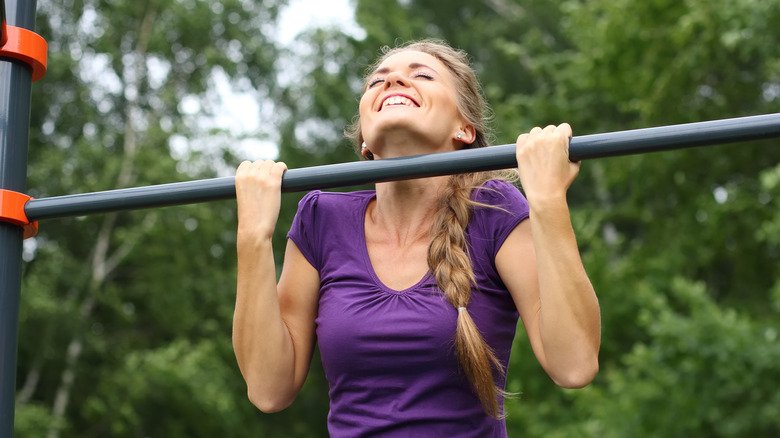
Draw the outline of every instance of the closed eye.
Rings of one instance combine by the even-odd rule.
[[[414,75],[414,77],[419,78],[424,78],[428,80],[432,80],[434,79],[432,75],[425,73],[418,73]]]
[[[378,78],[373,80],[368,83],[368,88],[371,88],[380,83],[384,81],[384,79],[380,78]]]

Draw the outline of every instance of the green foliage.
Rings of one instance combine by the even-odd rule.
[[[442,38],[470,52],[494,111],[495,143],[508,143],[532,126],[569,121],[574,127],[574,135],[779,111],[780,92],[780,1],[616,0],[356,1],[355,12],[366,38],[356,39],[333,27],[308,31],[291,47],[279,48],[271,39],[281,1],[72,0],[40,2],[39,31],[50,43],[48,74],[34,89],[29,171],[31,194],[38,197],[214,176],[237,165],[224,134],[202,125],[203,116],[213,112],[215,74],[226,75],[233,86],[274,102],[274,112],[261,135],[280,139],[280,158],[292,168],[357,159],[341,132],[356,114],[362,76],[381,46],[427,37]],[[507,385],[519,398],[506,402],[511,436],[773,436],[779,432],[780,403],[773,384],[780,377],[778,331],[780,304],[780,151],[775,140],[585,162],[569,197],[584,262],[601,301],[603,326],[601,373],[588,389],[559,390],[540,369],[521,328],[516,339]],[[64,436],[326,436],[327,388],[317,356],[305,387],[292,407],[274,416],[261,414],[249,403],[229,345],[234,284],[234,203],[221,203],[49,221],[27,249],[21,312],[16,431],[21,438],[57,432]],[[279,259],[299,194],[285,195],[275,242]]]
[[[593,436],[659,435],[666,436],[770,436],[780,428],[780,397],[771,383],[779,379],[780,344],[777,340],[779,325],[776,317],[769,323],[758,322],[732,308],[720,306],[711,298],[703,284],[675,278],[667,290],[654,291],[656,299],[647,302],[640,314],[638,323],[650,336],[646,342],[637,343],[622,359],[622,368],[608,371],[603,385],[594,386],[577,400],[589,408],[591,417],[583,427]]]
[[[217,339],[202,341],[198,344],[192,344],[184,339],[179,339],[161,348],[145,351],[137,350],[128,354],[116,369],[107,369],[101,376],[95,376],[97,388],[95,395],[86,400],[84,409],[93,434],[116,436],[136,435],[181,437],[214,436],[226,433],[230,436],[257,436],[263,429],[250,430],[242,425],[242,421],[252,417],[251,405],[235,395],[242,393],[242,384],[236,379],[232,351]]]
[[[50,407],[41,404],[33,403],[16,405],[14,429],[15,427],[15,436],[19,438],[32,438],[44,436],[52,424],[57,424],[50,412]]]

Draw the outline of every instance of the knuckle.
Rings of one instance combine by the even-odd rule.
[[[236,170],[236,174],[243,174],[248,170],[251,165],[251,162],[247,161],[242,161],[238,166]]]
[[[563,134],[567,136],[571,136],[572,132],[572,130],[571,126],[567,123],[563,123],[558,126],[556,130],[563,133]]]

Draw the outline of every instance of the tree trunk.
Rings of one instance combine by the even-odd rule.
[[[105,216],[93,248],[90,270],[90,278],[86,294],[79,309],[80,329],[76,331],[66,350],[65,365],[52,407],[52,421],[47,434],[47,438],[60,438],[60,426],[67,410],[76,374],[77,365],[83,348],[85,330],[89,330],[89,324],[96,302],[97,295],[104,285],[106,280],[155,221],[156,214],[150,213],[143,222],[138,233],[124,241],[122,245],[109,256],[112,236],[116,227],[117,213],[110,213]],[[122,164],[116,180],[116,187],[125,187],[132,183],[135,178],[135,159],[138,149],[136,123],[145,116],[137,101],[137,94],[130,94],[136,97],[128,99],[125,111],[125,122]],[[123,77],[124,89],[132,88],[137,91],[146,79],[146,53],[156,12],[149,6],[140,27],[138,44],[133,54],[135,62],[126,68]]]

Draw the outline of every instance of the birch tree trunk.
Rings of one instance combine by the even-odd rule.
[[[109,277],[143,236],[143,232],[151,228],[157,215],[153,212],[148,214],[139,227],[140,231],[124,241],[113,253],[109,255],[112,242],[111,238],[116,227],[118,213],[109,213],[104,218],[92,251],[89,280],[85,295],[79,309],[80,326],[66,348],[65,367],[61,375],[60,383],[56,392],[52,408],[53,420],[46,438],[59,438],[61,421],[64,417],[68,407],[71,393],[76,376],[78,362],[84,347],[84,332],[90,328],[89,322],[95,308],[97,297]],[[154,7],[149,7],[141,23],[138,42],[132,54],[132,63],[124,68],[123,80],[124,90],[132,90],[126,95],[125,123],[122,162],[116,181],[116,187],[126,187],[132,183],[135,178],[135,159],[139,146],[137,127],[145,115],[138,102],[138,92],[147,75],[146,66],[146,53],[156,13]]]

